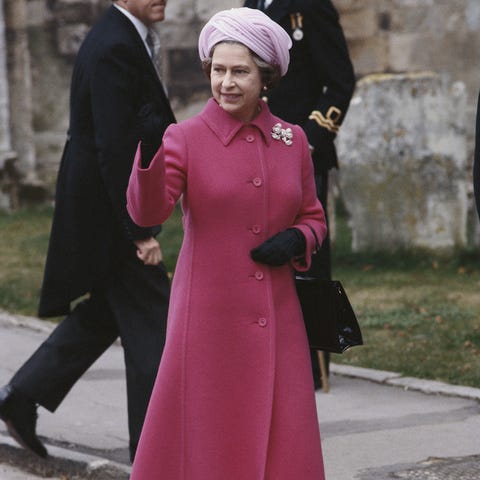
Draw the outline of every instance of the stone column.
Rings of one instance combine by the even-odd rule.
[[[27,13],[25,0],[4,0],[7,45],[8,73],[8,81],[10,89],[10,121],[12,144],[18,155],[16,166],[22,184],[37,185],[34,139],[32,120],[32,93],[30,63],[27,32]]]
[[[349,111],[338,138],[338,150],[341,161],[340,180],[342,196],[350,216],[353,238],[353,251],[377,250],[422,249],[433,251],[447,251],[466,245],[467,213],[468,208],[467,189],[468,180],[466,132],[465,127],[466,93],[463,83],[451,83],[447,77],[428,72],[399,75],[387,74],[370,75],[359,81]]]
[[[5,210],[10,210],[16,203],[16,192],[12,189],[14,185],[14,180],[13,176],[14,170],[14,161],[17,155],[12,151],[11,144],[10,125],[9,102],[9,89],[7,75],[6,49],[3,2],[0,0],[0,209]]]

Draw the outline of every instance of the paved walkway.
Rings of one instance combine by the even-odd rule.
[[[318,392],[316,396],[326,470],[327,480],[374,480],[403,479],[480,480],[480,389],[453,386],[441,383],[402,377],[394,373],[333,364],[329,393]],[[6,433],[4,424],[0,421],[0,480],[49,478],[55,480],[75,473],[80,478],[120,480],[127,479],[129,473],[125,386],[122,348],[115,344],[93,366],[75,386],[55,414],[39,408],[38,432],[47,445],[51,459],[47,461],[40,460],[18,448]],[[17,317],[0,313],[0,384],[4,384],[51,330],[50,325],[33,318]]]

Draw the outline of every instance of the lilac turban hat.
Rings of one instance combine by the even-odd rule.
[[[284,29],[260,10],[243,7],[221,11],[211,17],[200,33],[198,45],[200,58],[202,61],[210,57],[212,49],[217,43],[228,40],[241,43],[258,55],[261,59],[272,65],[278,65],[282,76],[287,72],[289,61],[289,50],[292,45],[291,39]]]

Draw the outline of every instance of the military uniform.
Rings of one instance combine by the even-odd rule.
[[[282,78],[278,87],[268,92],[265,98],[273,114],[288,121],[302,126],[312,148],[312,157],[314,164],[318,196],[326,212],[328,191],[328,170],[338,166],[337,157],[334,140],[348,108],[355,86],[355,77],[346,42],[336,9],[330,0],[274,0],[265,6],[264,0],[246,0],[244,6],[263,9],[267,15],[283,27],[292,38],[291,58],[287,74]],[[331,278],[330,244],[328,236],[324,241],[321,251],[313,258],[311,273],[327,279]],[[318,384],[319,369],[316,355],[312,352],[314,376]]]

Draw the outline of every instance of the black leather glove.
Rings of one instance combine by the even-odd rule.
[[[141,166],[143,169],[147,169],[150,165],[150,164],[158,149],[158,147],[142,142],[141,145]]]
[[[142,151],[142,168],[147,168],[161,144],[163,135],[169,124],[169,119],[165,112],[159,111],[159,109],[154,103],[150,102],[143,105],[137,114],[137,123],[136,127],[138,130],[137,137],[142,143],[141,149]]]
[[[280,266],[285,264],[293,257],[304,253],[306,246],[306,241],[302,232],[296,228],[291,228],[274,235],[257,247],[251,250],[250,254],[252,259],[257,262],[273,266]]]

